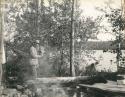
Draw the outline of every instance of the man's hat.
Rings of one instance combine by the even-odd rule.
[[[34,40],[33,43],[38,44],[41,42],[38,40]]]
[[[38,40],[36,40],[36,43],[39,44],[41,42]]]

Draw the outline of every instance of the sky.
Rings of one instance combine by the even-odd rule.
[[[83,11],[82,15],[83,14],[85,16],[87,16],[95,18],[98,16],[104,15],[103,14],[103,13],[97,10],[96,7],[101,7],[102,8],[110,6],[108,4],[110,3],[110,5],[112,8],[121,8],[121,0],[81,0],[79,1],[80,7]],[[116,37],[109,33],[101,33],[97,35],[98,40],[105,41],[114,40],[115,38]],[[106,21],[102,23],[104,24],[103,25],[108,28],[111,29],[109,28],[110,26]],[[109,32],[111,31],[110,29]]]
[[[96,16],[101,14],[99,11],[95,10],[95,7],[103,7],[107,5],[107,3],[111,2],[111,4],[110,5],[114,8],[120,8],[121,6],[121,0],[81,0],[79,1],[80,7],[83,11],[83,14],[90,16]]]

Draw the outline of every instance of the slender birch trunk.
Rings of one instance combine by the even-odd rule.
[[[71,76],[75,76],[75,72],[74,61],[74,2],[76,1],[72,0],[72,6],[71,19],[71,27],[70,40],[70,74]]]
[[[6,63],[5,62],[5,54],[4,45],[4,41],[3,28],[3,19],[4,21],[3,16],[3,0],[0,0],[0,84],[1,86],[2,76],[2,64]]]

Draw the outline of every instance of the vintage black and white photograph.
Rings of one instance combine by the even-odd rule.
[[[125,0],[0,0],[0,97],[125,97]]]

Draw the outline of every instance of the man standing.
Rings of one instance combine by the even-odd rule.
[[[39,63],[38,59],[42,56],[38,53],[39,51],[39,41],[38,40],[34,42],[33,43],[30,49],[30,64],[32,67],[33,74],[33,78],[37,78],[37,68],[39,67]]]

